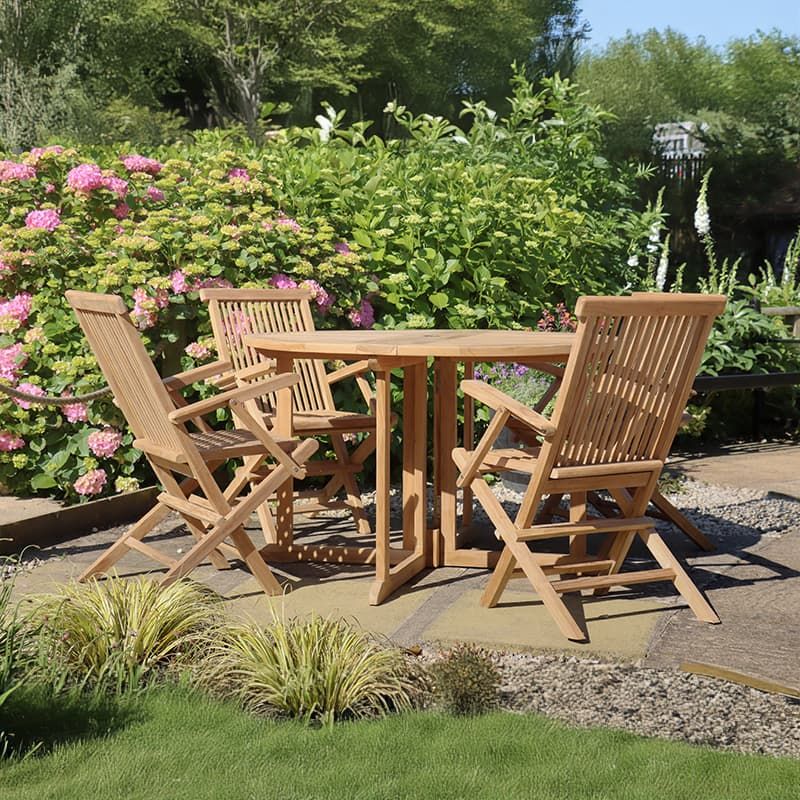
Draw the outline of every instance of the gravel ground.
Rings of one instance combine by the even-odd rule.
[[[681,672],[595,658],[552,654],[499,652],[491,654],[502,676],[501,690],[503,707],[516,713],[535,712],[583,727],[612,727],[643,735],[674,739],[726,750],[800,758],[800,701],[734,684]],[[755,547],[764,539],[773,539],[797,527],[800,519],[800,501],[767,492],[708,485],[689,480],[682,483],[679,490],[667,496],[726,552]],[[509,514],[515,512],[522,495],[498,483],[493,488]],[[426,648],[423,657],[432,660],[441,654],[436,649]],[[659,528],[669,528],[669,523],[659,523]],[[476,521],[484,515],[476,509]]]
[[[800,758],[800,701],[734,684],[679,672],[640,667],[635,664],[568,655],[495,652],[490,654],[501,675],[501,700],[503,708],[518,713],[536,712],[577,726],[615,728],[641,735],[684,741],[693,744],[740,752]],[[426,647],[421,657],[428,663],[440,657],[440,651]]]

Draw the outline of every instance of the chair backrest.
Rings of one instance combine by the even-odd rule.
[[[263,356],[245,345],[243,339],[248,333],[277,333],[314,331],[314,324],[310,308],[311,292],[303,289],[201,289],[201,299],[208,302],[211,322],[219,356],[231,361],[235,369],[243,369],[265,360]],[[325,378],[325,368],[320,360],[296,359],[294,369],[302,379],[293,389],[295,411],[331,411],[335,409],[330,388]],[[261,401],[266,410],[274,410],[273,398],[266,396]]]
[[[721,295],[655,294],[630,297],[581,297],[575,311],[579,322],[576,341],[570,356],[552,418],[557,430],[556,436],[542,448],[542,457],[555,467],[607,464],[643,460],[664,460],[679,426],[714,318],[725,308],[726,298]]]
[[[118,405],[137,439],[147,441],[164,450],[184,452],[186,448],[175,425],[166,416],[177,408],[162,383],[136,328],[130,320],[129,313],[123,300],[117,296],[67,290],[66,297],[73,309]]]

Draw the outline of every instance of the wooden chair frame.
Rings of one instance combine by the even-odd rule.
[[[663,466],[663,455],[675,436],[714,317],[724,309],[724,296],[677,295],[643,298],[580,298],[575,312],[580,324],[551,420],[482,382],[466,380],[461,384],[465,394],[494,409],[494,416],[474,450],[455,448],[452,456],[460,472],[458,487],[470,486],[495,526],[504,548],[481,601],[485,606],[495,606],[518,564],[566,638],[582,641],[587,637],[562,599],[562,594],[591,589],[600,594],[611,587],[670,580],[700,620],[719,623],[718,617],[655,529],[653,520],[644,516]],[[532,476],[515,521],[511,520],[482,476],[507,469],[524,471]],[[496,439],[511,418],[542,442],[539,447],[525,451],[493,449]],[[660,568],[619,572],[636,535],[641,538]],[[568,522],[538,521],[535,517],[541,499],[570,495]],[[620,509],[620,515],[609,518],[588,515],[587,493],[609,490]],[[529,548],[529,543],[557,537],[569,537],[568,554],[536,553]],[[586,536],[603,533],[603,543],[596,555],[587,553]]]
[[[335,458],[313,461],[306,466],[308,476],[330,476],[323,489],[295,492],[294,513],[313,513],[324,510],[347,508],[352,513],[359,535],[371,534],[356,476],[376,446],[373,390],[364,374],[371,369],[367,360],[349,364],[333,372],[326,372],[323,361],[308,359],[295,359],[294,370],[301,378],[293,390],[293,435],[301,437],[329,437]],[[304,289],[203,289],[199,295],[208,303],[218,354],[232,364],[233,372],[223,379],[235,384],[250,381],[272,364],[242,342],[246,334],[315,330],[310,305],[313,294]],[[335,406],[331,388],[337,383],[348,378],[355,379],[371,414],[339,412]],[[252,420],[259,420],[266,429],[272,429],[275,422],[275,402],[267,390],[249,402],[247,408]],[[267,544],[277,542],[269,510],[266,505],[260,512],[263,528],[268,531]],[[345,441],[345,434],[368,434],[351,452]],[[343,487],[346,500],[336,501],[336,495]]]
[[[161,380],[121,299],[116,296],[70,291],[66,294],[118,404],[135,436],[134,446],[144,452],[164,490],[157,498],[157,505],[129,529],[82,573],[80,581],[106,572],[131,549],[141,553],[168,568],[160,584],[167,585],[188,574],[207,557],[218,568],[228,567],[226,555],[242,558],[267,594],[280,594],[281,586],[244,530],[244,522],[288,479],[306,476],[305,462],[317,449],[316,441],[275,437],[257,423],[226,431],[213,431],[202,417],[227,405],[236,417],[247,422],[246,403],[266,390],[276,391],[295,385],[300,379],[294,374],[276,376],[258,384],[242,386],[188,405],[179,391],[193,383],[230,371],[230,362],[220,361]],[[197,542],[176,560],[142,540],[172,511],[179,513]],[[230,459],[243,460],[230,483],[223,490],[212,474]],[[267,458],[273,464],[266,473],[260,466]],[[191,423],[198,431],[192,434],[187,426]]]

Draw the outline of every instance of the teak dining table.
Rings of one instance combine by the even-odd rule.
[[[570,333],[512,330],[404,330],[326,331],[256,334],[246,335],[245,344],[267,357],[276,360],[276,373],[292,372],[294,358],[351,361],[368,359],[376,380],[375,412],[376,420],[376,545],[374,555],[376,578],[370,590],[369,603],[376,605],[426,567],[446,566],[493,567],[498,554],[493,551],[459,546],[457,511],[456,467],[450,455],[457,442],[457,364],[465,363],[465,376],[471,378],[474,362],[515,362],[537,366],[566,362],[575,335]],[[403,548],[392,548],[390,542],[390,511],[391,371],[403,370],[403,475],[402,498]],[[432,519],[428,521],[426,504],[427,420],[427,373],[429,358],[434,362],[434,505]],[[293,486],[289,480],[278,493],[276,524],[279,544],[285,549],[292,546]],[[277,392],[275,425],[279,434],[291,435],[291,388]],[[468,397],[464,409],[464,441],[472,445],[474,410]],[[471,495],[465,491],[463,523],[471,519]]]

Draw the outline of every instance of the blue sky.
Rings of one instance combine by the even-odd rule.
[[[702,35],[713,46],[723,45],[728,39],[748,36],[758,29],[765,30],[778,28],[787,33],[800,35],[800,0],[577,0],[583,11],[583,18],[592,25],[588,47],[602,47],[609,39],[623,36],[629,28],[636,34],[653,27],[660,29],[671,27],[693,38]]]

